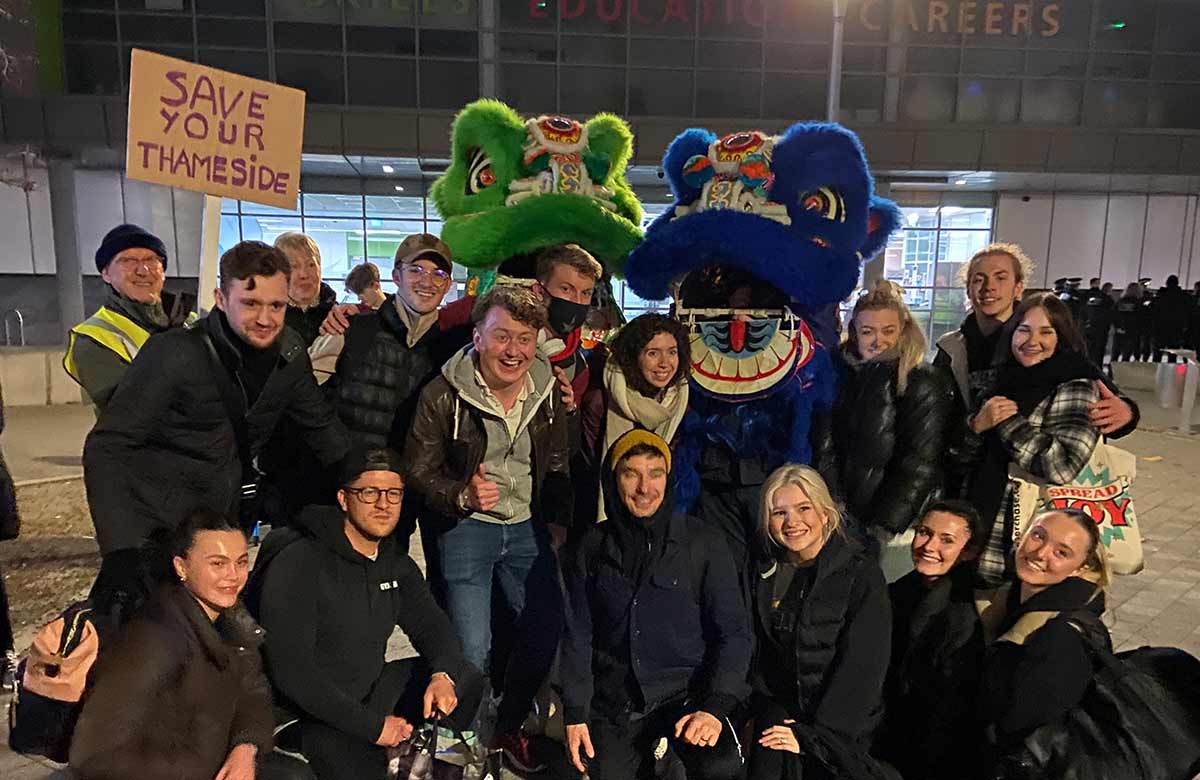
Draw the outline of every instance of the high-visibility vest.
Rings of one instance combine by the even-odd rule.
[[[69,333],[69,344],[63,362],[64,369],[76,381],[82,384],[75,359],[74,352],[78,336],[84,336],[110,350],[126,363],[131,363],[138,352],[150,336],[150,332],[127,317],[106,307],[102,306],[97,312],[83,322],[73,327]]]

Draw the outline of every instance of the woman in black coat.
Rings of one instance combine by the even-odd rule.
[[[953,398],[944,373],[924,363],[926,343],[921,326],[917,324],[903,299],[902,288],[883,279],[872,289],[860,297],[855,305],[841,352],[844,368],[833,413],[833,440],[838,493],[854,521],[886,545],[909,530],[927,502],[937,495],[943,483],[942,461],[954,407]],[[883,559],[884,570],[891,580],[910,570],[906,539],[900,542],[898,560]]]
[[[1111,640],[1101,620],[1109,574],[1096,522],[1079,510],[1048,510],[1036,517],[1015,554],[1015,579],[995,591],[979,613],[989,645],[980,686],[979,711],[992,756],[986,778],[1012,777],[1012,764],[1021,762],[1024,738],[1041,725],[1055,722],[1081,701],[1094,675],[1090,645],[1111,649]]]
[[[891,617],[885,583],[876,562],[855,542],[844,537],[839,529],[840,513],[819,473],[807,466],[787,465],[775,471],[763,486],[762,532],[776,553],[759,574],[753,593],[757,648],[751,678],[754,691],[751,704],[755,741],[750,747],[750,780],[851,777],[861,780],[889,776],[868,754],[872,736],[882,712],[882,689],[888,662]]]
[[[113,643],[100,656],[93,672],[92,688],[85,701],[71,742],[70,763],[80,780],[300,780],[313,778],[306,764],[272,752],[274,720],[269,686],[262,672],[259,651],[263,632],[237,601],[248,577],[246,537],[226,517],[207,509],[193,511],[175,532],[172,565],[179,582],[164,585],[147,604],[143,615],[125,625]]]
[[[892,651],[885,690],[885,718],[876,741],[877,753],[898,768],[905,777],[923,780],[960,780],[964,768],[976,759],[980,746],[980,726],[972,717],[984,653],[983,635],[974,600],[972,564],[985,535],[985,526],[978,512],[968,503],[958,500],[940,500],[930,504],[916,526],[910,553],[916,569],[889,586],[893,616]]]

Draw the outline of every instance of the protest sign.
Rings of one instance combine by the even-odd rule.
[[[128,118],[126,173],[130,178],[289,209],[297,208],[305,100],[304,91],[137,49],[132,52]]]

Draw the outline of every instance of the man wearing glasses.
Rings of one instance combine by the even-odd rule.
[[[98,413],[109,400],[133,359],[151,335],[185,323],[195,305],[195,296],[163,291],[168,254],[163,240],[136,225],[124,224],[114,228],[106,234],[95,254],[96,267],[107,286],[104,304],[91,316],[71,329],[63,368],[84,388]]]
[[[246,593],[246,604],[265,630],[265,666],[281,709],[277,741],[281,749],[302,752],[319,780],[386,777],[387,748],[395,747],[436,710],[461,729],[468,725],[482,696],[480,675],[465,658],[451,622],[434,601],[419,570],[392,535],[406,497],[397,454],[384,448],[355,451],[346,458],[337,507],[314,505],[301,512],[294,527],[275,530],[265,539]],[[385,662],[388,640],[397,625],[411,641],[419,657]]]
[[[325,384],[326,392],[356,445],[402,449],[419,392],[453,353],[468,343],[471,337],[470,307],[450,307],[439,312],[439,307],[452,284],[450,249],[432,234],[416,234],[408,236],[397,248],[392,276],[399,293],[387,296],[378,310],[365,312],[353,317],[343,337],[321,337],[325,339],[344,338],[332,377]],[[420,508],[415,500],[407,500],[396,532],[406,550]]]

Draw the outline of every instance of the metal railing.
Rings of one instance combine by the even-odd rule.
[[[25,326],[23,314],[20,309],[12,308],[5,311],[2,316],[3,321],[5,344],[7,346],[13,346],[10,321],[10,315],[15,314],[16,318],[19,341],[19,346],[26,347]]]

